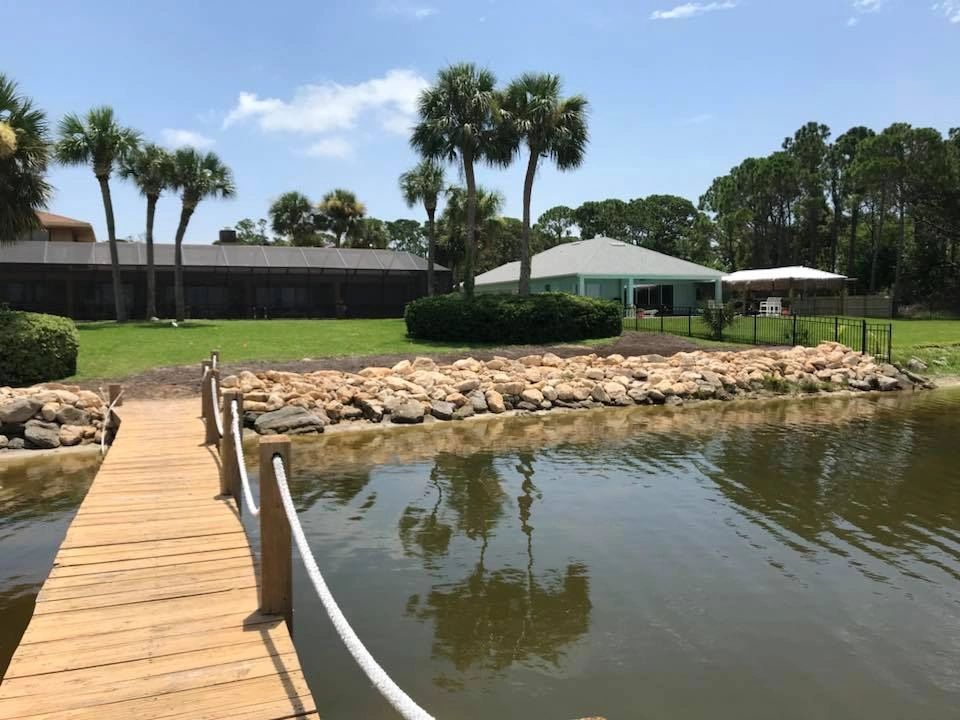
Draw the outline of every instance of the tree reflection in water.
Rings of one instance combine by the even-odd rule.
[[[466,456],[444,453],[437,456],[429,480],[435,495],[427,508],[412,504],[405,509],[398,528],[406,554],[421,558],[428,569],[435,570],[449,552],[452,539],[458,534],[479,543],[478,559],[469,575],[461,581],[434,586],[426,596],[412,595],[407,602],[407,614],[434,625],[433,656],[447,658],[460,673],[473,669],[498,674],[516,663],[531,664],[542,661],[559,667],[565,647],[588,631],[590,610],[588,566],[575,561],[564,568],[535,572],[532,515],[533,504],[543,496],[534,483],[533,453],[519,452],[517,470],[523,478],[517,504],[521,531],[525,536],[527,563],[524,569],[511,567],[487,568],[487,550],[498,523],[505,518],[509,499],[491,453],[481,452]],[[440,675],[434,682],[443,687],[459,687],[458,679]]]

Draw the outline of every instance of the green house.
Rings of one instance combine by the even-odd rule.
[[[566,242],[532,256],[531,293],[558,291],[619,301],[626,307],[665,310],[696,307],[707,300],[722,301],[722,272],[684,260],[618,240],[604,237]],[[510,262],[475,277],[476,292],[517,293],[520,262]]]

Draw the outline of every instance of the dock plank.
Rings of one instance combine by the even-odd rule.
[[[258,613],[258,570],[232,499],[220,497],[216,451],[202,446],[203,426],[197,416],[197,399],[128,403],[121,409],[122,428],[68,530],[48,578],[38,596],[34,614],[0,686],[0,719],[55,720],[112,717],[160,718],[255,718],[270,719],[316,717],[317,708],[302,673],[295,649],[282,619]]]

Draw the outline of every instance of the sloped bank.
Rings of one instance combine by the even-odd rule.
[[[244,423],[262,434],[279,433],[297,434],[322,432],[326,426],[343,423],[422,423],[426,417],[443,421],[460,420],[482,413],[497,414],[513,410],[528,412],[641,404],[682,404],[686,401],[838,391],[896,391],[931,386],[929,382],[907,370],[879,362],[837,343],[824,343],[814,348],[766,349],[726,352],[681,352],[669,357],[650,355],[624,357],[616,354],[603,357],[593,354],[562,358],[550,353],[511,359],[499,356],[485,362],[468,357],[443,366],[428,358],[401,361],[392,367],[368,367],[356,373],[328,370],[305,373],[270,371],[255,373],[247,371],[223,378],[221,387],[244,392]]]

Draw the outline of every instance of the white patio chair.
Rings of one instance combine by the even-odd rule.
[[[766,301],[761,301],[759,314],[771,317],[779,317],[782,313],[782,297],[768,297]]]

